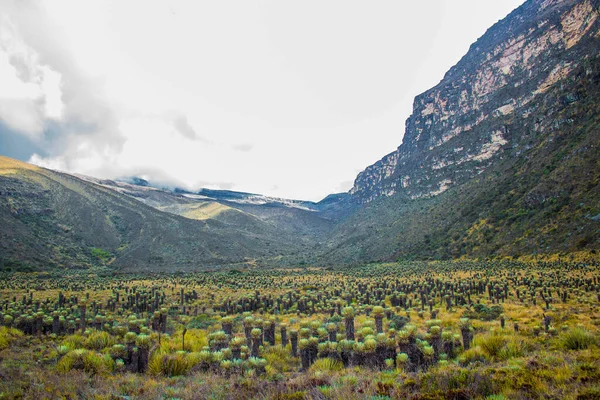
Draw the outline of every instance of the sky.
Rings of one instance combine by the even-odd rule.
[[[202,187],[259,193],[279,197],[317,201],[329,194],[350,190],[357,173],[399,147],[415,96],[438,84],[448,69],[457,63],[476,39],[524,0],[492,0],[358,1],[353,0],[251,1],[54,0],[50,1],[0,0],[0,154],[54,169],[109,179],[138,176],[163,185],[195,190]]]

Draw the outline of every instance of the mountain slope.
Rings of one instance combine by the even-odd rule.
[[[230,224],[212,219],[194,220],[159,211],[117,191],[65,174],[36,167],[4,157],[0,158],[0,265],[13,269],[42,269],[52,267],[83,268],[96,264],[110,263],[112,267],[123,270],[174,270],[242,262],[258,258],[265,258],[294,253],[302,246],[297,239],[280,235],[268,225],[252,217]]]
[[[599,199],[600,77],[600,1],[530,0],[488,31],[438,85],[415,99],[413,115],[407,120],[404,141],[398,149],[364,171],[357,178],[350,194],[365,206],[337,226],[324,252],[324,258],[330,262],[350,262],[393,259],[398,257],[437,258],[528,254],[600,249],[599,229],[600,209]]]
[[[197,193],[154,188],[146,181],[136,178],[123,182],[68,175],[0,157],[0,269],[84,268],[102,264],[123,271],[157,270],[168,271],[242,263],[265,265],[341,264],[413,258],[424,259],[507,256],[600,250],[600,0],[529,0],[483,35],[435,87],[416,97],[412,116],[408,118],[403,142],[397,150],[360,173],[349,193],[331,195],[317,203],[272,198],[255,194],[205,189]]]
[[[138,178],[131,179],[132,183],[109,180],[102,180],[85,176],[79,176],[83,179],[124,194],[159,210],[191,219],[204,220],[210,219],[231,225],[231,227],[244,230],[256,225],[270,231],[277,236],[292,236],[305,246],[312,245],[330,231],[334,219],[342,213],[347,213],[350,208],[337,208],[327,199],[318,203],[283,199],[247,193],[228,191],[203,189],[196,193],[177,189],[172,190],[153,187],[151,183]]]
[[[526,149],[529,134],[519,124],[533,122],[538,118],[543,118],[556,107],[562,108],[564,103],[579,102],[579,94],[566,87],[562,89],[562,97],[554,104],[547,104],[545,99],[550,88],[561,84],[578,67],[596,57],[598,52],[599,4],[598,0],[530,0],[492,28],[473,45],[465,57],[451,69],[437,86],[416,97],[412,115],[408,118],[403,143],[397,150],[359,174],[350,193],[365,203],[379,196],[388,196],[401,191],[414,198],[436,195],[479,174],[503,156],[504,150],[519,146]]]

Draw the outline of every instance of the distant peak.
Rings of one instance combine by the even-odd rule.
[[[132,177],[128,177],[117,179],[118,181],[123,182],[134,185],[139,186],[147,187],[151,186],[149,182],[148,181],[144,179],[139,177],[134,176]]]

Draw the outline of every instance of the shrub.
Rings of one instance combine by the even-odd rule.
[[[0,350],[7,348],[13,339],[22,335],[22,333],[18,330],[14,328],[12,328],[2,327],[4,326],[0,327]]]
[[[478,303],[473,306],[473,310],[465,311],[463,317],[474,319],[478,319],[486,321],[490,321],[497,320],[504,311],[502,306],[498,305],[494,305],[489,307],[484,304]]]
[[[192,320],[188,323],[188,327],[194,329],[207,329],[209,328],[218,322],[216,319],[209,316],[205,314],[201,314],[196,317],[192,318]]]
[[[476,339],[475,344],[480,346],[483,351],[489,356],[493,358],[497,358],[505,347],[507,342],[503,336],[496,334],[492,333]]]
[[[484,363],[488,362],[488,357],[486,353],[478,346],[476,346],[462,353],[458,358],[459,363],[464,366],[477,362]]]
[[[586,349],[596,342],[596,339],[593,334],[583,328],[578,328],[573,329],[568,331],[564,333],[560,336],[560,341],[561,347],[567,350],[581,350]]]
[[[180,351],[170,354],[165,353],[161,351],[157,351],[152,354],[148,366],[148,372],[153,375],[162,375],[170,377],[184,375],[188,372],[192,365],[192,363],[185,353]]]
[[[103,374],[111,372],[114,370],[115,366],[114,362],[109,354],[102,354],[84,349],[75,349],[64,355],[59,361],[56,368],[60,372],[65,373],[74,369],[83,371],[94,374]]]
[[[342,362],[338,360],[335,360],[331,358],[323,358],[316,360],[314,364],[310,368],[310,372],[334,372],[343,370],[344,367]]]
[[[84,346],[85,348],[93,350],[101,350],[112,346],[114,342],[113,338],[106,332],[102,331],[92,333],[85,341]]]
[[[94,247],[90,249],[91,256],[95,258],[96,258],[103,262],[105,262],[109,261],[112,257],[111,253],[103,249]]]

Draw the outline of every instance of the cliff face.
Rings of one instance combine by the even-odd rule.
[[[600,249],[600,61],[600,0],[529,0],[480,38],[458,64],[449,71],[437,86],[416,97],[412,115],[408,118],[403,143],[399,148],[362,172],[350,192],[350,200],[363,205],[336,224],[319,257],[319,262],[348,263],[395,260],[401,258],[436,259],[570,253],[579,251],[597,253]]]
[[[474,44],[460,62],[450,70],[437,86],[415,98],[412,116],[408,117],[403,143],[399,148],[359,174],[350,193],[358,202],[367,203],[381,196],[389,196],[402,192],[412,199],[436,196],[457,185],[468,181],[505,157],[518,157],[532,146],[532,136],[572,123],[569,119],[558,120],[552,117],[570,104],[581,101],[581,94],[571,89],[569,78],[578,67],[587,68],[586,64],[597,57],[600,50],[600,0],[530,0],[491,28]],[[550,89],[560,87],[562,96],[546,96]]]

